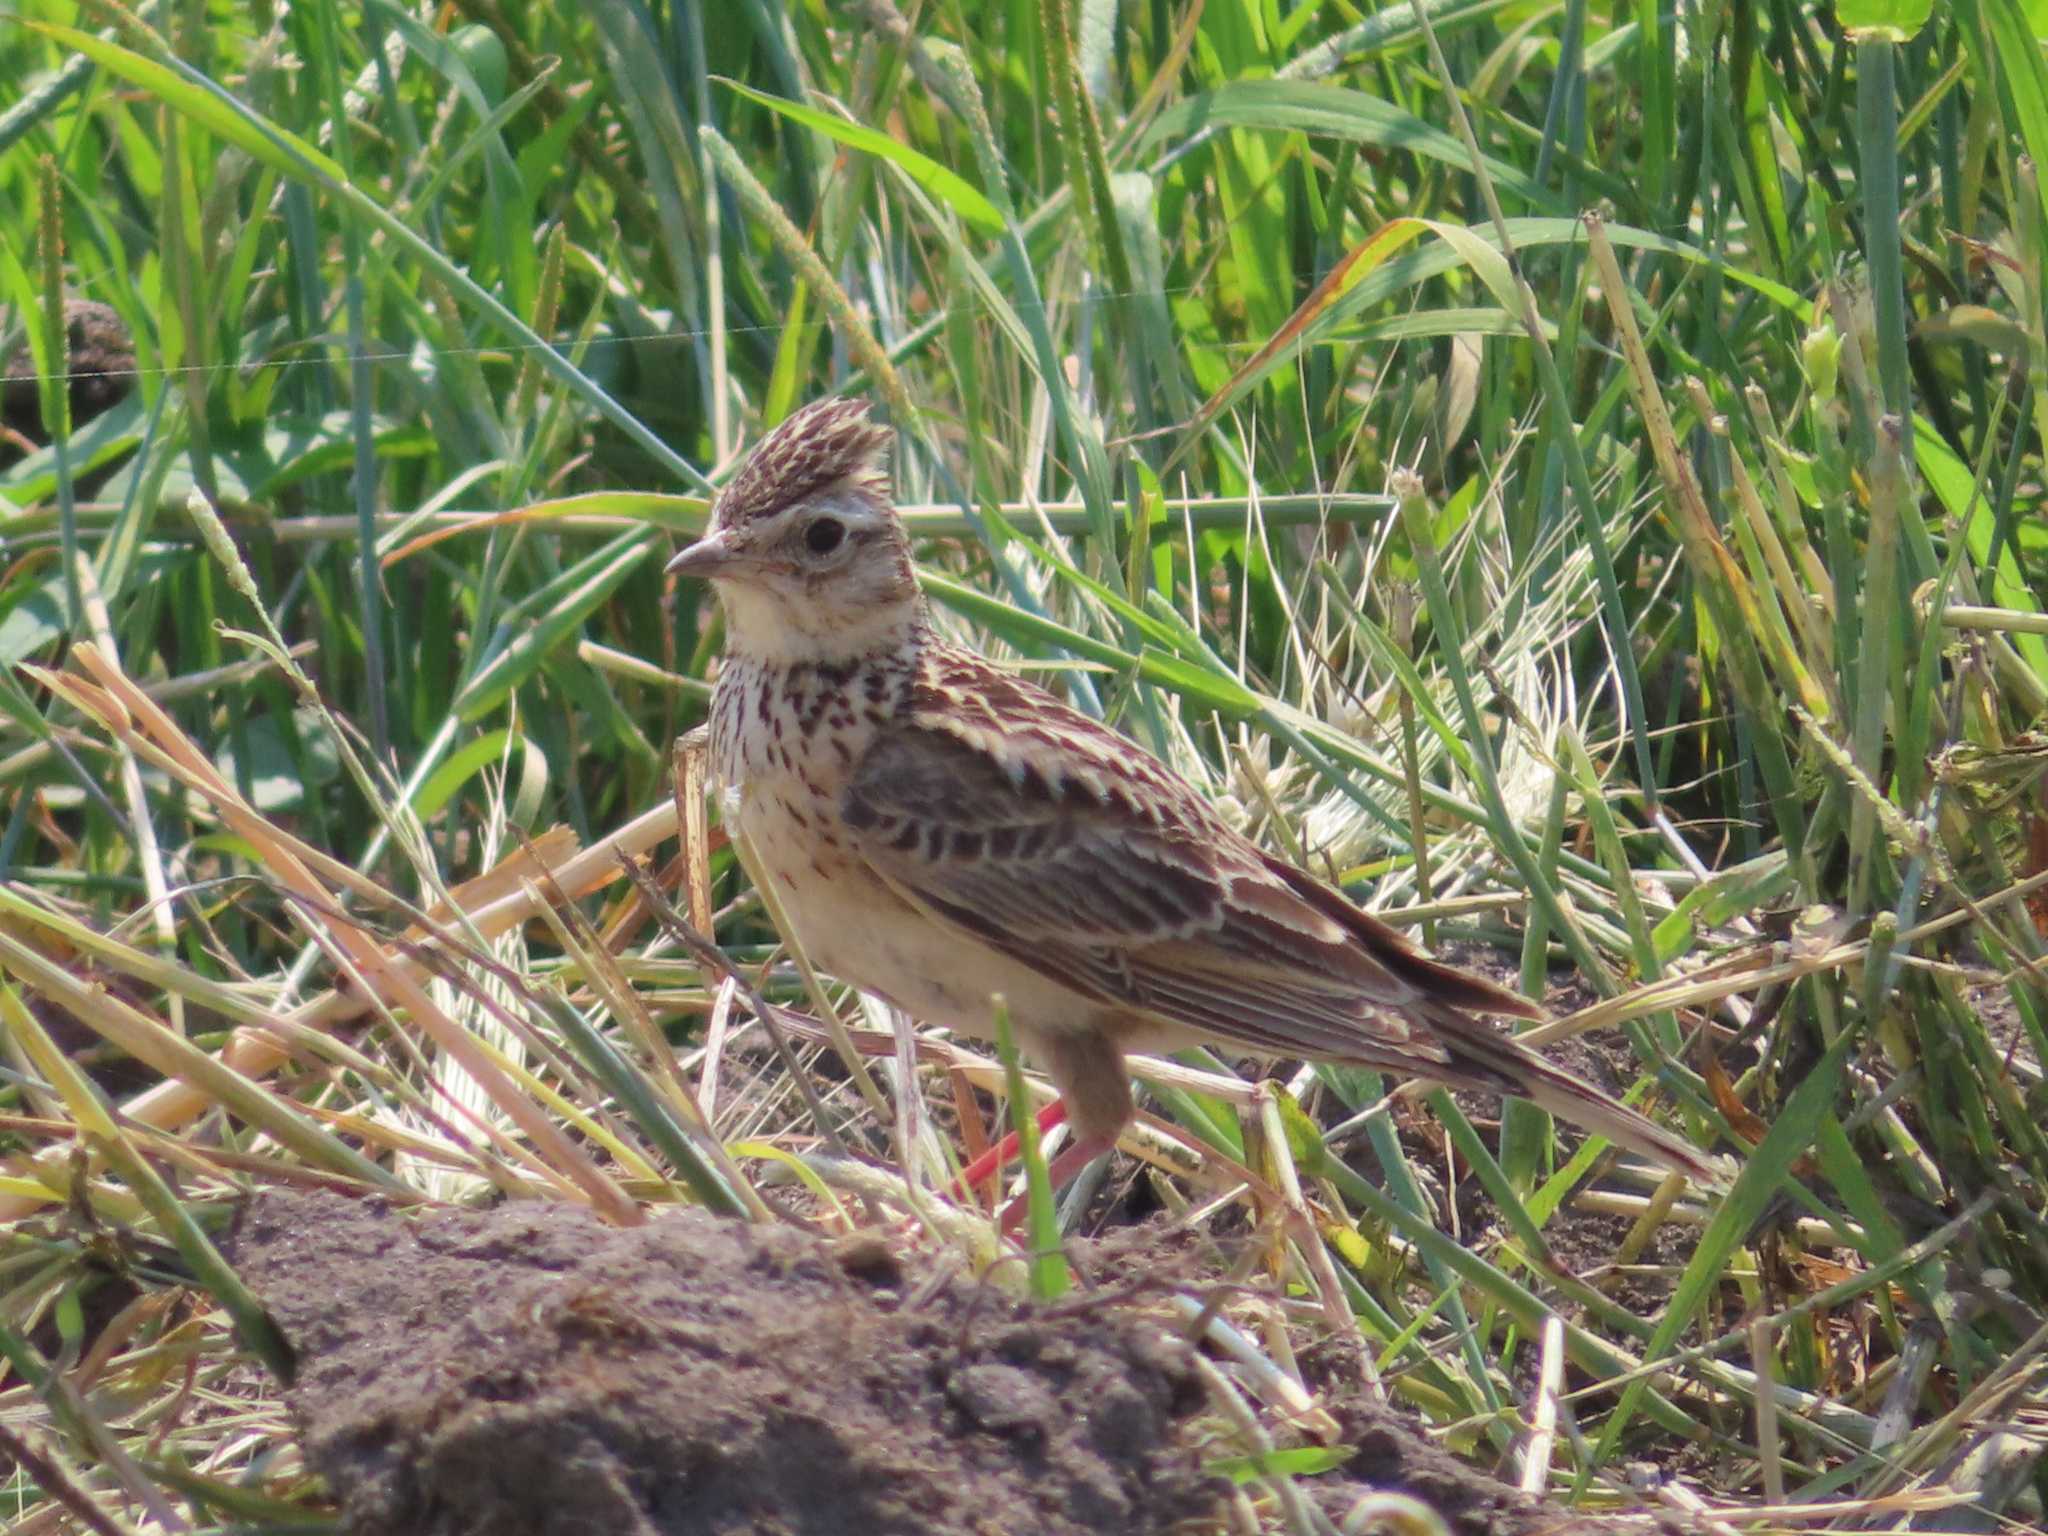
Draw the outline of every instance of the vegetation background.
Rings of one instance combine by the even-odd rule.
[[[1279,1253],[1290,1283],[1353,1316],[1404,1400],[1475,1459],[1528,1449],[1523,1413],[1552,1316],[1579,1390],[1540,1469],[1597,1506],[1630,1456],[1665,1463],[1721,1508],[1921,1495],[1937,1523],[2040,1518],[2048,1408],[2048,993],[2040,967],[2048,908],[2048,525],[2042,521],[2048,16],[2018,0],[1905,5],[1109,0],[148,5],[22,3],[0,8],[0,302],[11,306],[0,568],[0,1352],[1,1507],[18,1528],[300,1528],[324,1509],[261,1373],[266,1326],[211,1242],[237,1191],[309,1178],[445,1201],[506,1189],[614,1209],[734,1195],[818,1130],[780,1067],[728,1088],[709,1127],[688,1112],[732,1000],[592,858],[574,904],[524,900],[516,875],[465,895],[473,963],[420,982],[418,916],[534,839],[649,850],[673,831],[670,741],[701,718],[719,633],[705,593],[669,590],[660,568],[737,452],[795,405],[829,389],[871,396],[900,431],[897,476],[944,620],[1111,718],[1210,788],[1249,829],[1437,941],[1576,988],[1567,1028],[1621,1025],[1623,1075],[1742,1169],[1725,1200],[1603,1172],[1522,1106],[1483,1134],[1442,1094],[1436,1124],[1366,1111],[1388,1085],[1337,1068],[1294,1073],[1289,1100],[1228,1091],[1234,1062],[1154,1094],[1160,1114],[1319,1203],[1323,1240]],[[702,837],[666,868],[735,958],[767,959],[774,926]],[[891,1093],[806,1046],[833,1127],[893,1158]],[[1278,1525],[1302,1463],[1265,1463],[1252,1508]],[[777,967],[772,993],[883,1023]],[[1644,1286],[1624,1305],[1586,1276],[1590,1261]]]

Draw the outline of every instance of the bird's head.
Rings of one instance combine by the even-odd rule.
[[[891,502],[887,468],[888,430],[870,421],[864,401],[828,397],[798,409],[759,443],[713,502],[707,535],[672,558],[668,571],[713,581],[727,613],[728,648],[774,662],[840,662],[892,644],[919,622],[920,603],[905,532]]]

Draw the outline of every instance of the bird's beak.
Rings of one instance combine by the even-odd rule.
[[[715,577],[727,571],[742,558],[728,541],[726,533],[720,532],[710,534],[683,549],[672,558],[665,568],[668,573],[699,579]]]

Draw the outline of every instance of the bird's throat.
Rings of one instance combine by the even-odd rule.
[[[848,666],[877,655],[915,649],[922,640],[926,622],[919,599],[855,605],[835,601],[828,594],[805,601],[749,583],[719,582],[719,594],[726,618],[728,659],[741,655],[762,666]]]

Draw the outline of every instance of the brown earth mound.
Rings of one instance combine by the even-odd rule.
[[[611,1228],[580,1208],[532,1202],[409,1218],[386,1204],[321,1193],[272,1193],[245,1208],[232,1256],[299,1356],[289,1398],[311,1467],[327,1478],[351,1531],[367,1536],[1067,1536],[1223,1531],[1222,1480],[1204,1474],[1203,1459],[1237,1449],[1191,1422],[1206,1406],[1184,1350],[1131,1302],[1188,1267],[1188,1258],[1143,1228],[1083,1246],[1076,1257],[1099,1290],[1056,1308],[1031,1308],[964,1274],[912,1273],[878,1236],[830,1241],[791,1227],[754,1227],[681,1210],[634,1229]],[[1357,1373],[1324,1363],[1311,1375],[1356,1453],[1346,1466],[1301,1485],[1335,1525],[1367,1489],[1407,1491],[1435,1510],[1456,1536],[1529,1536],[1645,1529],[1543,1507],[1433,1445],[1400,1414],[1365,1400]]]
[[[633,1230],[609,1228],[582,1210],[528,1203],[407,1219],[384,1205],[319,1194],[265,1195],[243,1215],[235,1260],[299,1354],[299,1376],[289,1395],[310,1464],[330,1481],[353,1530],[385,1536],[679,1536],[683,1533],[1146,1533],[1214,1508],[1218,1489],[1175,1426],[1203,1404],[1181,1346],[1138,1318],[1099,1308],[1040,1317],[967,1278],[918,1285],[877,1242],[835,1245],[794,1229],[754,1227],[682,1211]]]

